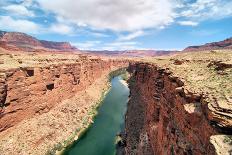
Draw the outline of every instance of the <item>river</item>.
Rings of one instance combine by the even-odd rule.
[[[123,130],[124,126],[124,119],[127,108],[128,97],[129,95],[129,90],[127,86],[123,84],[121,76],[116,76],[111,81],[111,87],[109,91],[105,97],[102,103],[98,109],[98,113],[94,120],[94,122],[85,133],[85,134],[81,136],[79,140],[78,140],[71,146],[65,150],[64,155],[113,155],[116,153],[115,142],[115,138],[118,133]]]

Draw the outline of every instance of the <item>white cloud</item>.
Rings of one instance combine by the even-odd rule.
[[[124,35],[120,36],[118,40],[122,41],[126,41],[134,39],[143,35],[145,35],[145,32],[141,30],[137,31],[127,34],[129,35]]]
[[[0,16],[0,29],[2,29],[6,30],[22,32],[34,34],[38,33],[40,30],[40,26],[35,23],[31,21],[20,19],[13,19],[12,17],[6,16]]]
[[[48,32],[52,33],[56,33],[66,35],[64,34],[71,35],[74,33],[74,29],[70,26],[64,24],[58,23],[59,24],[54,24],[49,27],[51,28],[48,28]]]
[[[84,50],[112,50],[110,51],[117,50],[127,50],[138,49],[137,45],[139,44],[136,42],[129,41],[127,42],[118,41],[107,43],[105,43],[101,41],[97,40],[92,40],[94,41],[77,42],[71,42],[71,44],[75,46],[79,49]]]
[[[89,34],[95,37],[109,37],[109,35],[105,34],[106,33],[94,32],[89,32]]]
[[[102,50],[105,49],[114,51],[112,50],[131,50],[138,49],[137,45],[139,44],[137,42],[127,41],[129,42],[115,41],[117,42],[107,43],[104,45],[103,44]]]
[[[34,0],[23,0],[22,5],[26,7],[29,7],[36,6],[36,3],[35,5]]]
[[[199,24],[197,22],[189,21],[180,21],[178,22],[180,25],[189,26],[197,26]]]
[[[34,13],[33,12],[28,10],[25,6],[21,5],[7,5],[9,6],[5,6],[1,8],[9,12],[10,13],[12,13],[16,15],[27,16],[33,17],[34,15]]]
[[[81,0],[77,1],[69,0],[58,0],[54,1],[42,0],[37,1],[44,10],[50,11],[63,18],[71,20],[74,23],[79,26],[89,26],[93,29],[107,29],[115,31],[136,31],[149,28],[157,28],[171,24],[173,22],[175,14],[175,1],[171,0],[123,0],[111,1],[113,0]]]
[[[80,42],[78,43],[74,42],[70,43],[75,46],[79,49],[84,50],[97,50],[95,49],[99,47],[96,47],[102,42],[100,41],[88,41],[84,42]]]
[[[63,24],[57,23],[53,24],[50,26],[48,28],[41,25],[25,19],[15,19],[9,16],[0,16],[0,29],[11,31],[22,32],[31,34],[44,33],[55,33],[65,35],[72,35],[75,33],[73,28],[71,26]]]
[[[126,32],[130,34],[124,35],[119,36],[118,40],[123,40],[128,41],[140,36],[144,35],[143,32],[145,32],[149,29],[155,29],[160,30],[164,29],[169,25],[173,23],[177,23],[181,25],[190,26],[197,26],[201,22],[207,20],[212,20],[219,19],[227,17],[232,16],[232,1],[224,0],[198,0],[195,2],[190,2],[186,0],[126,0],[128,1],[122,0],[113,1],[111,0],[79,0],[75,1],[69,0],[56,0],[56,2],[44,0],[37,0],[42,9],[54,13],[58,19],[66,19],[64,20],[70,22],[80,27],[86,27],[90,28],[94,30],[110,30],[120,32]]]
[[[10,1],[0,1],[1,8],[7,16],[0,16],[0,28],[4,29],[29,33],[56,33],[64,35],[85,35],[93,37],[105,37],[112,36],[110,37],[118,36],[113,43],[104,44],[104,46],[112,47],[121,46],[134,47],[137,45],[132,45],[130,41],[142,36],[149,34],[150,31],[156,31],[164,29],[169,25],[174,23],[187,26],[198,26],[202,21],[222,19],[228,17],[232,17],[232,0],[198,0],[194,1],[186,0],[74,0],[58,0],[54,1],[42,0],[20,0],[18,5],[14,4]],[[56,19],[55,23],[51,21],[41,23],[36,19],[37,23],[27,20],[41,12],[39,11],[45,11],[41,15],[46,16],[47,19],[51,17]],[[84,46],[94,46],[92,42],[87,42]],[[22,15],[20,16],[14,16],[16,15]],[[123,43],[124,40],[127,43]],[[79,32],[83,30],[80,34]]]
[[[185,17],[189,19],[193,19],[197,21],[200,21],[212,19],[219,19],[224,18],[230,16],[232,16],[232,1],[224,0],[198,0],[194,3],[188,4],[184,6],[185,7],[181,9],[184,10],[180,12],[180,16]]]

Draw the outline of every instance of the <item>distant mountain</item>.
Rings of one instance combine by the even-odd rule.
[[[178,51],[172,51],[156,50],[132,50],[116,51],[109,51],[105,50],[103,51],[86,51],[89,53],[94,55],[98,55],[113,56],[124,57],[122,56],[129,57],[151,57],[156,56],[167,55]]]
[[[75,47],[71,46],[71,44],[67,42],[57,42],[49,41],[39,40],[34,37],[31,36],[24,33],[18,32],[10,32],[0,31],[0,46],[3,46],[7,48],[17,48],[27,50],[43,49],[68,51],[77,50]]]
[[[217,42],[208,43],[204,45],[196,46],[190,46],[184,49],[183,51],[199,51],[210,50],[225,49],[232,49],[232,37],[230,38],[229,38],[225,40]]]

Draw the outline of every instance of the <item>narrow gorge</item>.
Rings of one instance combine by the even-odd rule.
[[[42,41],[49,50],[41,45],[39,40],[22,33],[3,33],[4,44],[9,45],[0,47],[0,149],[0,155],[44,155],[65,154],[74,155],[79,153],[89,155],[109,155],[114,154],[125,155],[187,155],[204,154],[231,155],[232,151],[232,66],[232,54],[230,49],[218,50],[218,47],[212,48],[216,50],[207,51],[208,47],[231,43],[230,39],[219,43],[207,44],[207,48],[203,51],[187,50],[183,52],[160,56],[151,55],[157,53],[153,51],[117,51],[112,53],[108,51],[97,52],[85,51],[70,51],[72,46],[63,42]],[[127,69],[127,85],[123,85],[121,77],[125,80],[123,75]],[[54,48],[60,49],[55,52]],[[27,45],[22,47],[17,45]]]
[[[138,60],[102,58],[77,54],[64,55],[59,53],[55,54],[4,54],[0,56],[6,60],[1,63],[0,93],[1,108],[0,115],[0,155],[23,154],[34,154],[38,155],[63,153],[72,155],[81,152],[85,154],[108,154],[145,155],[159,154],[164,155],[175,154],[182,155],[207,154],[230,155],[232,150],[231,129],[232,124],[231,109],[231,63],[227,51],[212,55],[212,52],[203,52],[200,57],[198,53],[176,55],[176,56],[147,59],[142,61]],[[110,89],[109,79],[124,72],[126,67],[129,74],[127,82],[130,90],[121,83],[119,77],[113,78]],[[127,108],[124,127],[124,115]],[[106,97],[102,98],[108,90]],[[103,104],[98,108],[102,100]],[[116,146],[120,146],[117,151]],[[127,105],[128,95],[129,100]]]
[[[63,58],[63,55],[55,55],[60,58],[49,57],[49,55],[45,54],[46,59],[43,58],[42,61],[47,61],[46,66],[42,63],[38,63],[38,56],[35,54],[28,67],[21,67],[20,56],[16,54],[12,55],[3,55],[9,57],[11,64],[13,60],[20,67],[10,68],[5,67],[1,69],[1,94],[0,99],[1,103],[0,120],[0,155],[13,154],[38,154],[54,153],[58,150],[74,141],[81,132],[91,124],[95,109],[99,103],[102,95],[109,87],[108,79],[110,72],[128,66],[128,62],[124,60],[120,60],[93,58],[81,55],[73,55],[69,58]],[[7,62],[3,65],[7,66]]]
[[[129,93],[129,90],[126,83],[123,80],[121,75],[114,77],[111,81],[111,87],[97,110],[98,112],[94,119],[94,123],[88,128],[78,140],[66,149],[63,153],[65,155],[75,155],[73,154],[90,155],[98,154],[105,155],[111,155],[116,154],[116,149],[115,145],[120,139],[118,141],[116,135],[119,135],[120,132],[124,130],[124,118],[126,112]]]

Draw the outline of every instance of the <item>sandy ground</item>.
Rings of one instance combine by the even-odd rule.
[[[225,142],[226,135],[214,135],[210,137],[210,140],[211,142],[214,146],[216,150],[216,153],[219,155],[231,155],[232,153],[232,144],[231,146],[230,142]]]
[[[27,154],[36,155],[42,155],[46,154],[50,150],[54,148],[58,143],[65,144],[79,134],[81,130],[88,127],[89,124],[92,123],[92,118],[94,114],[95,109],[98,104],[103,92],[107,90],[109,86],[108,77],[109,72],[105,72],[102,77],[98,79],[90,86],[87,89],[80,92],[75,96],[71,98],[64,101],[54,108],[48,112],[30,119],[23,121],[13,128],[6,131],[0,133],[0,137],[2,137],[0,140],[0,154],[3,155],[29,155]]]

